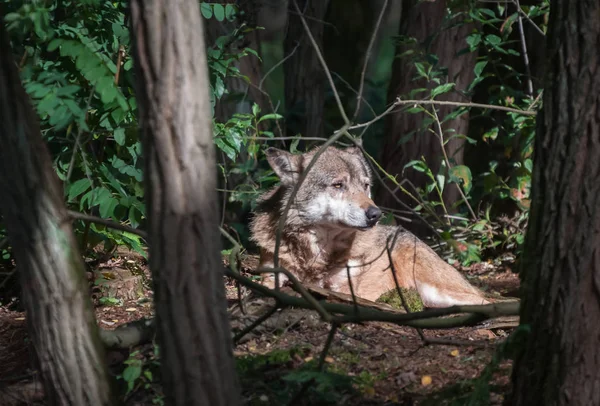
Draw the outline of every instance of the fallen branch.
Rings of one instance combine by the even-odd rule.
[[[335,303],[319,302],[320,306],[329,314],[342,316],[333,316],[331,321],[341,323],[386,322],[405,326],[432,329],[441,329],[465,326],[471,326],[485,320],[500,316],[517,315],[519,311],[519,301],[512,301],[481,305],[466,305],[432,309],[407,314],[403,313],[389,312],[358,305],[348,305]],[[286,294],[278,290],[274,290],[253,281],[227,268],[225,274],[252,290],[277,300],[281,306],[302,308],[315,310],[312,304],[304,299]],[[464,314],[461,316],[446,319],[441,317]]]

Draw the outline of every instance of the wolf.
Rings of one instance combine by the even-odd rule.
[[[402,227],[378,224],[383,214],[371,199],[372,173],[362,151],[357,147],[340,148],[329,146],[322,152],[306,175],[289,207],[280,239],[279,262],[301,282],[348,294],[353,293],[358,297],[373,301],[396,287],[396,282],[401,288],[416,289],[425,307],[444,307],[463,304],[489,304],[482,292],[473,286],[454,268],[441,259],[430,247]],[[318,148],[302,154],[294,154],[275,148],[269,148],[264,150],[269,164],[280,180],[280,184],[260,197],[251,222],[251,238],[260,248],[260,268],[273,268],[278,225],[301,175],[316,154]],[[269,274],[264,282],[273,286],[273,274]]]

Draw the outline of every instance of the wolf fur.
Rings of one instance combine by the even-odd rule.
[[[395,288],[394,273],[399,287],[416,289],[426,307],[443,307],[460,304],[484,304],[488,302],[480,291],[474,287],[454,268],[445,262],[428,246],[402,227],[377,224],[382,212],[371,199],[371,171],[360,149],[354,147],[343,149],[328,147],[317,159],[300,187],[290,207],[283,229],[279,254],[280,265],[288,270],[302,282],[344,293],[351,294],[349,276],[356,296],[374,301],[383,294]],[[282,183],[261,196],[251,224],[252,239],[260,246],[260,267],[273,267],[273,263],[278,223],[298,179],[318,150],[313,150],[303,154],[293,154],[270,147],[266,152],[268,161]],[[266,283],[272,284],[272,273]]]

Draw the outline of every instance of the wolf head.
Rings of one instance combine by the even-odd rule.
[[[367,163],[360,149],[353,147],[344,150],[329,146],[317,159],[301,185],[290,207],[287,219],[288,225],[301,226],[318,225],[365,230],[375,226],[382,214],[381,210],[375,205],[371,198],[371,173]],[[280,179],[284,194],[284,208],[300,176],[316,154],[318,149],[302,154],[294,154],[274,148],[268,148],[266,152],[268,162]]]

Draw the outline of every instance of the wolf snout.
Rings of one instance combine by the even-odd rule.
[[[365,211],[366,216],[367,220],[367,224],[370,226],[374,226],[381,217],[382,215],[382,211],[376,206],[370,205]]]

